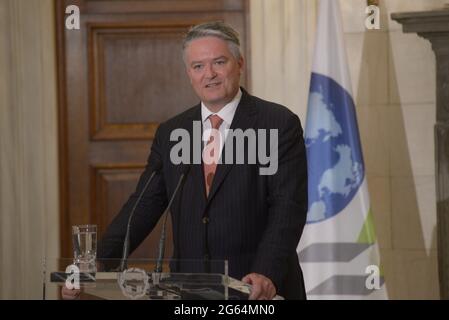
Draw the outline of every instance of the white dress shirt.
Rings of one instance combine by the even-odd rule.
[[[223,121],[219,128],[219,131],[223,139],[221,142],[220,156],[225,141],[227,136],[227,131],[230,127],[234,117],[237,107],[240,102],[242,95],[241,89],[239,89],[235,97],[218,112],[216,113],[212,112],[207,108],[203,102],[201,102],[201,108],[203,131],[203,142],[204,140],[203,149],[210,136],[210,130],[212,126],[209,116],[215,114],[219,116]]]

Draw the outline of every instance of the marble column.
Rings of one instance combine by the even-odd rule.
[[[442,299],[449,299],[449,6],[441,10],[414,12],[395,13],[391,15],[392,19],[402,24],[404,33],[416,33],[420,36],[430,41],[436,57],[436,68],[437,72],[436,77],[436,102],[437,106],[435,130],[436,191],[437,195],[437,238],[440,293]]]

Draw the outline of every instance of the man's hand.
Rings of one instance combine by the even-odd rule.
[[[242,282],[252,285],[251,293],[249,299],[252,300],[269,300],[273,299],[276,294],[276,289],[272,281],[268,278],[263,275],[255,273],[251,273],[242,278]]]
[[[65,300],[72,300],[79,299],[81,291],[80,289],[69,289],[64,285],[63,287],[62,285],[61,295],[62,293],[62,298]]]

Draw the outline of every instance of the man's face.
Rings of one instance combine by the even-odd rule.
[[[212,111],[217,112],[234,98],[239,88],[239,83],[244,61],[243,58],[238,59],[234,57],[229,49],[227,42],[216,37],[204,37],[191,41],[185,50],[185,61],[188,75],[194,90],[204,104]]]

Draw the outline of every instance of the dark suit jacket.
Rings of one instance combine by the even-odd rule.
[[[306,219],[307,207],[307,168],[303,134],[299,118],[285,107],[251,96],[242,88],[243,93],[230,129],[278,129],[278,169],[275,175],[259,175],[259,164],[218,164],[209,197],[205,193],[203,169],[201,164],[193,164],[181,191],[175,199],[171,208],[174,248],[173,257],[177,259],[227,259],[229,263],[229,276],[239,279],[251,272],[263,274],[272,280],[276,287],[278,294],[290,299],[306,299],[304,284],[296,250]],[[153,142],[147,168],[140,178],[136,191],[130,198],[108,228],[98,248],[98,256],[102,258],[120,258],[129,214],[151,172],[152,162],[161,161],[163,165],[161,172],[157,174],[136,209],[131,226],[131,250],[135,249],[154,228],[172,195],[181,174],[179,165],[174,165],[170,160],[170,150],[178,141],[170,141],[170,133],[177,128],[184,128],[192,134],[193,121],[201,121],[201,104],[194,107],[160,125]],[[189,270],[187,265],[177,265],[178,272],[199,271],[203,270]],[[223,155],[227,152],[225,144]]]

